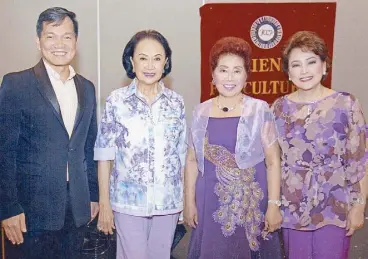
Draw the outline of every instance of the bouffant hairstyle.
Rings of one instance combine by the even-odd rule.
[[[146,39],[152,39],[157,41],[163,46],[167,60],[166,65],[165,63],[164,71],[161,78],[163,78],[171,72],[172,64],[171,55],[172,57],[172,51],[169,45],[167,39],[163,35],[158,32],[154,30],[145,30],[136,33],[130,40],[125,47],[122,58],[122,63],[126,71],[128,77],[132,79],[136,76],[133,70],[133,66],[131,62],[130,58],[133,58],[134,52],[137,45],[141,40]]]
[[[331,65],[330,57],[329,59],[327,46],[324,40],[314,32],[308,31],[299,31],[294,34],[290,37],[286,43],[282,52],[282,60],[283,68],[284,72],[289,73],[289,57],[292,50],[296,48],[299,48],[304,51],[311,51],[320,58],[322,62],[326,62],[327,70]],[[327,76],[325,75],[323,79]]]
[[[215,43],[211,49],[210,54],[210,59],[209,57],[211,71],[213,72],[216,68],[218,64],[218,61],[221,56],[225,54],[231,54],[236,55],[240,57],[244,60],[244,67],[248,75],[250,73],[251,53],[251,48],[247,41],[241,38],[233,37],[224,37],[219,40]]]

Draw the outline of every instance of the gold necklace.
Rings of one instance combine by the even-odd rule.
[[[237,105],[237,103],[232,107],[228,107],[220,105],[219,100],[219,96],[218,96],[216,101],[216,105],[218,108],[224,112],[229,112],[235,109]],[[239,100],[239,104],[240,102],[243,98],[243,97]]]

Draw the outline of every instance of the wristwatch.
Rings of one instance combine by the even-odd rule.
[[[268,200],[268,203],[271,203],[277,205],[279,208],[281,205],[281,201],[279,200]]]

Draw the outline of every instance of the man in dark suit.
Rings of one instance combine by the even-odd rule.
[[[40,14],[37,24],[37,42],[42,58],[36,66],[30,69],[5,75],[0,90],[0,218],[8,240],[6,250],[7,258],[79,258],[78,253],[83,241],[81,228],[98,214],[98,189],[96,164],[93,160],[93,148],[97,132],[96,117],[96,103],[94,85],[80,75],[75,73],[70,64],[75,56],[78,33],[78,25],[74,13],[62,8],[50,8]]]

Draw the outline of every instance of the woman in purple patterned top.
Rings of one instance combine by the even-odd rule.
[[[289,39],[283,52],[283,66],[293,84],[297,87],[297,91],[276,100],[273,105],[279,136],[279,141],[282,151],[282,178],[281,185],[282,191],[283,233],[286,252],[289,259],[343,259],[348,257],[350,238],[354,231],[362,227],[364,220],[364,212],[366,197],[366,162],[367,158],[365,122],[360,105],[357,99],[349,93],[337,92],[323,86],[321,82],[326,76],[329,65],[328,53],[325,42],[314,33],[303,31],[295,34]]]
[[[210,56],[212,74],[219,96],[200,104],[195,108],[189,138],[189,145],[185,173],[185,194],[184,221],[193,228],[189,248],[188,259],[207,259],[211,258],[226,259],[266,259],[270,258],[281,259],[282,255],[278,232],[274,232],[279,228],[282,220],[278,204],[280,204],[280,156],[274,117],[266,102],[243,95],[242,91],[250,71],[250,46],[242,39],[231,37],[220,39],[213,47]]]

